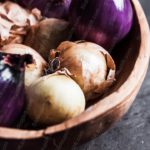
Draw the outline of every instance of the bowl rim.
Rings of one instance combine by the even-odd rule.
[[[129,97],[132,90],[134,93],[134,89],[135,85],[137,86],[140,81],[142,76],[145,76],[146,72],[142,71],[138,72],[139,68],[148,68],[150,52],[149,50],[150,48],[150,43],[147,41],[150,41],[150,37],[149,26],[146,17],[139,1],[137,0],[132,0],[133,5],[135,9],[136,14],[138,18],[141,32],[141,37],[145,37],[143,38],[145,39],[141,38],[141,42],[139,54],[132,72],[125,82],[115,91],[109,95],[107,97],[103,98],[95,104],[88,108],[88,109],[78,116],[62,123],[48,127],[44,129],[38,130],[30,130],[16,129],[12,128],[0,127],[0,138],[7,139],[21,139],[25,140],[41,138],[44,136],[60,132],[82,124],[97,117],[98,116],[103,116],[106,111],[111,111],[114,107],[118,106],[122,103],[123,103],[125,99]],[[115,102],[110,100],[115,99]],[[120,95],[122,95],[122,97],[120,100]],[[126,94],[124,94],[124,91],[126,91]],[[130,82],[130,86],[128,86],[129,84]]]

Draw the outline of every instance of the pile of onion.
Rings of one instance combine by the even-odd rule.
[[[17,0],[16,3],[4,0],[6,2],[0,4],[0,85],[2,92],[0,99],[0,125],[9,126],[16,120],[23,110],[27,101],[27,113],[32,120],[40,124],[49,125],[55,123],[59,123],[81,114],[85,109],[87,101],[95,99],[104,94],[113,84],[115,80],[116,67],[113,59],[109,53],[115,46],[118,43],[129,33],[132,26],[133,18],[133,12],[130,0]],[[80,41],[71,42],[71,37]],[[21,5],[20,7],[17,3]]]

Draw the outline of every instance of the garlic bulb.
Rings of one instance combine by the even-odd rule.
[[[72,75],[71,76],[80,86],[84,93],[86,98],[86,100],[93,99],[100,95],[104,93],[109,86],[114,82],[115,76],[115,64],[112,58],[107,51],[106,51],[100,46],[96,44],[88,42],[81,41],[73,42],[66,41],[61,43],[55,51],[57,55],[55,59],[55,56],[54,51],[51,51],[50,56],[50,64],[52,71],[54,70],[53,65],[54,61],[56,66],[56,64],[55,60],[59,61],[59,66],[57,67],[55,66],[56,69],[66,68],[69,70]]]
[[[78,84],[69,77],[63,74],[61,75],[57,73],[41,77],[30,86],[27,91],[28,103],[27,108],[29,116],[32,120],[40,124],[43,124],[48,125],[52,123],[59,123],[63,121],[67,120],[78,115],[84,111],[85,107],[85,98],[83,93]]]
[[[63,20],[52,18],[48,19],[45,19],[35,26],[32,27],[27,36],[25,40],[24,44],[29,46],[38,51],[47,61],[48,57],[50,48],[51,49],[52,49],[56,48],[59,44],[61,42],[65,40],[67,40],[68,37],[70,32],[70,28],[68,22],[67,22]]]

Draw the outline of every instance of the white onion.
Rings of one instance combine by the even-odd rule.
[[[53,123],[58,123],[69,119],[78,115],[85,110],[85,100],[84,95],[82,91],[76,82],[74,82],[71,78],[66,76],[66,75],[53,74],[51,75],[43,76],[32,84],[28,89],[28,93],[27,98],[28,96],[28,113],[31,119],[40,124],[45,124],[47,125]]]

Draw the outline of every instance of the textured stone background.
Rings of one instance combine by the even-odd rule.
[[[150,150],[150,66],[146,77],[146,78],[140,91],[134,103],[129,111],[126,116],[111,129],[107,132],[101,136],[100,136],[84,145],[80,146],[77,150]],[[141,3],[144,9],[148,19],[150,25],[150,0],[140,0]]]

